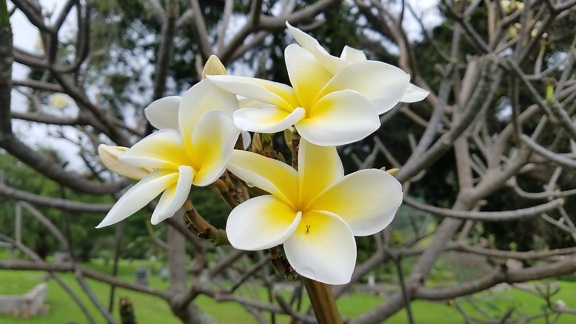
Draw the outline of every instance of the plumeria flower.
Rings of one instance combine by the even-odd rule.
[[[170,129],[179,130],[178,117],[178,112],[182,98],[178,96],[169,96],[151,103],[145,110],[145,116],[156,129]],[[120,175],[133,180],[140,180],[152,171],[151,169],[141,168],[135,168],[123,162],[118,158],[129,148],[118,146],[113,146],[104,144],[100,144],[98,148],[98,153],[101,160],[108,169]],[[211,55],[206,63],[202,73],[203,79],[208,75],[226,74],[225,68],[217,56]],[[250,134],[243,136],[245,149],[249,144]],[[231,107],[227,107],[227,112],[232,112]],[[247,137],[248,143],[245,142]]]
[[[379,115],[389,110],[402,100],[413,101],[421,99],[427,92],[410,84],[408,74],[393,66],[382,62],[367,60],[362,52],[348,47],[344,49],[343,59],[329,55],[318,43],[315,39],[290,26],[301,46],[294,44],[288,46],[285,51],[285,59],[291,87],[280,83],[260,79],[236,76],[208,76],[208,79],[224,89],[246,98],[261,102],[251,107],[244,107],[234,114],[234,122],[240,129],[264,133],[273,133],[281,131],[293,125],[303,138],[317,145],[328,146],[348,144],[364,138],[380,127]]]
[[[205,80],[196,84],[181,97],[165,97],[154,102],[146,109],[146,115],[151,124],[161,130],[146,137],[117,157],[121,164],[136,168],[151,171],[121,197],[97,227],[107,226],[123,220],[145,206],[157,196],[163,193],[151,217],[152,224],[156,224],[165,219],[174,215],[177,210],[181,208],[187,199],[191,186],[207,186],[222,176],[239,134],[239,130],[234,125],[230,114],[238,108],[238,102],[235,96]]]
[[[298,45],[292,44],[285,49],[285,59],[290,80],[293,87],[272,81],[253,78],[227,75],[217,76],[208,76],[209,80],[226,90],[241,96],[262,102],[254,107],[241,109],[234,113],[234,122],[242,130],[264,133],[274,133],[282,131],[293,125],[303,138],[315,144],[326,146],[349,144],[365,137],[376,130],[380,125],[378,114],[368,99],[352,88],[356,86],[362,87],[363,80],[358,74],[355,79],[349,79],[349,84],[343,85],[324,68],[317,63],[314,56]],[[408,83],[403,72],[398,81],[399,88],[395,92],[403,92]]]
[[[301,141],[298,155],[299,171],[283,163],[251,152],[234,150],[227,169],[250,185],[264,190],[271,194],[256,197],[248,200],[232,210],[227,222],[226,229],[229,240],[234,247],[245,250],[261,250],[283,244],[286,256],[291,265],[300,275],[329,284],[343,284],[349,282],[356,262],[356,246],[354,236],[370,235],[380,231],[389,225],[401,203],[403,194],[401,184],[392,176],[384,171],[376,169],[362,170],[345,176],[342,164],[334,147],[324,147]]]
[[[299,45],[311,53],[317,59],[318,63],[322,65],[334,76],[345,67],[351,64],[368,61],[363,51],[347,46],[344,47],[340,57],[336,57],[331,55],[321,46],[317,40],[286,22],[288,29]],[[369,87],[354,89],[365,95],[375,103],[375,107],[380,115],[395,106],[386,104],[386,100],[382,100],[381,96],[398,95],[388,92],[389,87],[388,82],[393,82],[395,81],[382,76],[378,82]],[[409,83],[399,100],[401,102],[409,103],[423,100],[430,92]],[[391,65],[380,62],[376,62],[387,67],[396,74],[399,69]],[[385,104],[378,104],[381,100]]]

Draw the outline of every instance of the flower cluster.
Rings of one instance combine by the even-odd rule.
[[[231,210],[225,229],[230,243],[238,249],[259,250],[283,245],[287,260],[300,275],[329,284],[343,284],[350,281],[356,259],[355,236],[371,235],[384,229],[392,220],[402,201],[402,188],[399,182],[387,172],[377,169],[362,170],[346,175],[335,147],[361,140],[380,127],[379,115],[389,110],[399,102],[421,101],[428,93],[409,82],[409,75],[396,67],[377,61],[367,60],[363,52],[349,47],[345,47],[340,57],[331,56],[314,38],[287,24],[289,30],[298,43],[285,48],[285,59],[291,86],[261,79],[228,75],[217,57],[210,57],[204,72],[206,77],[180,97],[166,97],[152,103],[145,111],[148,121],[159,130],[129,148],[101,145],[98,150],[103,163],[110,169],[122,175],[139,181],[120,198],[98,227],[114,224],[133,214],[162,193],[151,220],[154,225],[175,214],[187,201],[192,185],[203,186],[212,184],[227,170],[250,186],[256,187],[268,193],[247,200]],[[249,144],[249,132],[272,134],[290,129],[301,136],[297,157],[297,170],[283,162],[250,151],[233,149],[242,133],[245,149]]]

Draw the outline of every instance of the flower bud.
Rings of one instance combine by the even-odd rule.
[[[227,74],[226,70],[224,66],[217,56],[213,55],[211,55],[207,61],[204,67],[202,74],[202,79],[206,79],[207,74],[208,75],[225,75]]]

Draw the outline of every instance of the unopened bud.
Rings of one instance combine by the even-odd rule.
[[[270,134],[264,133],[262,135],[261,133],[262,139],[262,143],[264,144],[268,144],[272,142],[272,136]]]
[[[281,162],[286,163],[286,159],[285,158],[281,152],[278,152],[277,156],[276,157],[277,160]]]
[[[252,138],[252,151],[256,153],[260,153],[262,151],[262,147],[261,134],[259,133],[254,133],[253,137]]]
[[[225,75],[227,74],[226,70],[224,66],[217,56],[213,55],[211,55],[207,61],[202,72],[202,79],[206,79],[207,74],[208,75]]]
[[[294,135],[292,127],[288,127],[290,128],[285,129],[283,133],[285,142],[289,149],[290,148],[291,150],[292,146],[292,140],[294,136],[292,135]]]
[[[400,169],[399,168],[395,168],[386,170],[385,166],[384,168],[383,166],[380,170],[384,171],[393,176],[394,176],[398,173]]]

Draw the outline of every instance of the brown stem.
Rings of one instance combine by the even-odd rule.
[[[270,259],[273,266],[276,271],[287,280],[290,281],[296,280],[298,277],[298,273],[292,268],[282,250],[281,246],[277,246],[270,249]]]
[[[211,185],[223,198],[227,204],[230,208],[234,208],[244,201],[243,200],[234,184],[230,178],[229,174],[227,171]]]
[[[342,319],[336,304],[334,296],[331,288],[329,285],[307,278],[303,278],[304,282],[314,313],[319,324],[337,324],[342,323]]]
[[[301,137],[297,131],[295,130],[293,134],[291,147],[292,149],[292,165],[297,171],[298,169],[298,154],[300,141]]]
[[[215,246],[230,245],[225,231],[220,229],[216,228],[210,224],[194,209],[190,201],[187,201],[184,206],[185,211],[184,219],[186,227],[192,232],[198,236],[202,238],[207,239]]]

